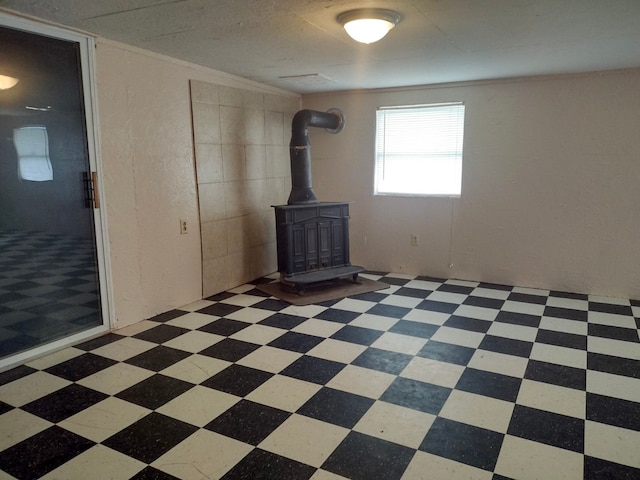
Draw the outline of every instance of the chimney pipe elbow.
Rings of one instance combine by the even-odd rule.
[[[344,128],[344,115],[338,108],[331,108],[326,112],[322,112],[314,110],[304,109],[297,112],[292,121],[292,134],[290,146],[309,146],[309,141],[307,127],[319,127],[324,128],[330,133],[338,133]]]
[[[339,109],[333,108],[326,112],[321,112],[313,110],[301,110],[296,113],[292,121],[292,135],[290,145],[290,155],[292,190],[288,200],[288,205],[301,204],[319,203],[312,188],[310,146],[307,127],[321,127],[332,133],[337,133],[341,131],[344,125],[344,116]]]

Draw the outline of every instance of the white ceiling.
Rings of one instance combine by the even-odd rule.
[[[495,78],[640,67],[640,0],[250,0],[0,0],[0,6],[89,32],[111,39],[285,89],[302,93],[352,89],[416,85]],[[335,19],[340,12],[359,7],[391,8],[402,14],[403,20],[379,43],[368,45],[357,44],[349,38]]]

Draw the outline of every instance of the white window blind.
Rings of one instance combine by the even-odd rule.
[[[379,195],[426,195],[457,196],[461,194],[464,117],[464,105],[459,103],[396,107],[382,107],[377,110],[375,173],[375,185],[374,194]]]

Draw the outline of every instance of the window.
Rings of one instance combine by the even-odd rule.
[[[461,192],[463,138],[464,124],[464,105],[459,103],[412,106],[392,107],[380,107],[377,111],[377,118],[374,195],[408,195],[417,196],[424,195],[459,196]]]

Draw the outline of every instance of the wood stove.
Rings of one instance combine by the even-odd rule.
[[[310,110],[301,110],[294,117],[292,124],[292,136],[290,146],[292,189],[287,205],[275,206],[278,266],[282,283],[296,288],[300,295],[309,285],[345,277],[351,277],[353,282],[357,282],[358,274],[365,269],[350,264],[349,251],[349,204],[344,202],[319,202],[313,192],[311,180],[310,149],[307,126],[324,127],[331,133],[339,133],[344,125],[344,117],[338,109],[332,109],[327,112],[321,112]]]

